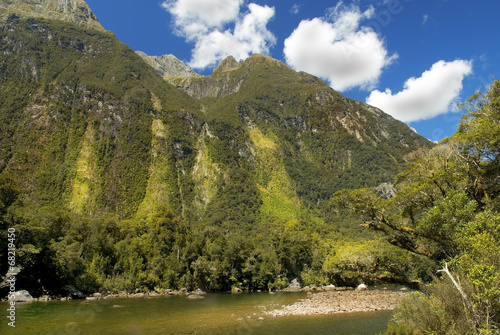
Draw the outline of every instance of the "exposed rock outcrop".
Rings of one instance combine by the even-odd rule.
[[[159,56],[150,56],[145,53],[141,51],[135,51],[142,59],[156,70],[159,74],[163,76],[184,77],[202,77],[183,62],[171,54]]]
[[[22,18],[40,18],[58,20],[103,31],[105,30],[99,22],[85,1],[81,0],[2,0],[0,3],[0,22],[5,21],[11,16],[15,15]]]
[[[393,198],[396,194],[396,189],[394,188],[392,183],[383,183],[381,184],[375,188],[375,192],[382,198],[385,199],[389,199]]]

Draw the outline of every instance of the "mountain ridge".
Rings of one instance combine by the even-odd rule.
[[[131,92],[144,91],[153,116],[147,127],[148,145],[169,153],[178,163],[168,169],[174,174],[181,172],[189,183],[201,182],[203,178],[197,177],[193,169],[200,169],[221,182],[193,188],[189,197],[175,178],[168,181],[170,192],[178,193],[178,197],[167,197],[175,209],[193,210],[194,217],[203,217],[199,210],[210,211],[208,198],[216,200],[215,194],[223,191],[230,176],[231,164],[243,165],[252,178],[262,174],[257,171],[263,163],[270,172],[276,168],[284,178],[294,180],[281,192],[296,191],[299,198],[307,197],[310,204],[326,201],[335,191],[345,187],[369,185],[391,181],[398,168],[392,162],[402,163],[402,155],[420,146],[429,145],[425,140],[412,132],[407,126],[375,108],[342,96],[316,77],[292,70],[283,63],[270,57],[256,54],[239,63],[229,56],[208,77],[167,77],[165,82],[155,69],[140,60],[139,56],[127,47],[116,43],[111,35],[102,38],[98,35],[66,35],[74,33],[51,28],[51,23],[30,22],[23,34],[39,34],[47,54],[53,54],[62,44],[67,59],[61,68],[61,59],[54,59],[54,68],[46,68],[51,64],[41,60],[27,49],[21,59],[15,55],[21,51],[16,45],[21,45],[27,41],[17,33],[18,43],[9,38],[4,39],[3,51],[12,48],[13,64],[19,64],[21,78],[29,79],[34,86],[44,82],[60,93],[27,97],[26,113],[36,115],[28,123],[35,129],[50,121],[58,112],[42,112],[46,103],[54,110],[54,97],[80,93],[86,102],[75,100],[80,105],[95,104],[91,110],[108,110],[106,118],[95,115],[101,126],[81,129],[75,143],[85,149],[100,145],[91,139],[104,131],[113,137],[120,136],[122,123],[131,109],[120,101]],[[122,197],[113,182],[104,189],[79,172],[70,172],[76,176],[71,187],[60,185],[62,194],[71,199],[66,204],[75,211],[93,213],[117,207],[116,199]],[[132,208],[125,205],[119,212],[134,214],[146,195],[152,192],[156,185],[147,186],[146,181],[156,174],[155,169],[164,170],[160,165],[145,166],[146,161],[141,162],[143,179]],[[175,137],[166,142],[161,138],[168,138],[169,131],[157,131],[163,127],[169,128],[167,119],[154,116],[164,114],[166,109],[185,120],[181,129],[192,129],[184,134],[185,150]],[[90,161],[94,154],[83,148],[77,160],[67,164],[74,165],[69,171],[88,171],[95,174],[97,180],[105,180],[96,171],[92,172],[87,168],[103,169]],[[259,183],[262,195],[269,195],[266,185],[273,177],[267,176]],[[17,160],[8,160],[10,148],[0,158],[5,168]],[[126,56],[118,56],[118,52],[103,56],[104,49],[116,49],[118,45]],[[117,150],[112,161],[119,165],[121,155]],[[325,182],[319,184],[311,183],[312,174]],[[193,163],[195,158],[208,164],[203,168]],[[67,86],[76,79],[80,82],[76,89]],[[143,155],[154,154],[151,148],[144,147]],[[276,157],[264,160],[258,157],[259,153]],[[164,149],[154,147],[151,141],[165,145]],[[384,153],[382,147],[391,148],[392,154]],[[20,19],[10,18],[9,24],[14,25]],[[182,96],[181,91],[196,99],[192,100]],[[146,87],[164,87],[157,91],[152,91]],[[50,78],[52,71],[57,71],[56,80]],[[100,62],[109,57],[108,66]],[[94,90],[98,94],[95,99],[90,96]],[[164,98],[166,91],[174,98]],[[184,159],[189,166],[182,169]],[[371,167],[367,171],[362,168],[367,164]],[[9,37],[17,34],[6,31]],[[276,166],[270,167],[268,162],[274,162]],[[92,194],[91,189],[102,191]]]

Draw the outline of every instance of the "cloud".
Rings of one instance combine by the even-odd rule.
[[[219,61],[230,55],[238,59],[244,59],[254,53],[269,53],[269,49],[276,43],[276,37],[266,28],[267,24],[275,15],[274,7],[262,6],[252,3],[248,4],[248,9],[247,13],[241,13],[242,0],[165,0],[161,6],[172,14],[176,26],[174,31],[179,35],[185,37],[187,41],[191,41],[195,43],[192,53],[192,57],[188,65],[197,69],[201,69],[213,66]]]
[[[372,89],[377,83],[383,69],[390,64],[397,58],[396,54],[389,56],[382,40],[371,28],[360,26],[361,21],[373,18],[375,11],[373,7],[363,12],[356,6],[347,7],[340,3],[335,7],[331,9],[329,19],[315,18],[311,20],[303,20],[290,36],[285,41],[284,52],[286,61],[293,69],[307,72],[327,80],[334,89],[344,91],[356,87],[364,89]]]
[[[462,83],[464,78],[472,73],[472,62],[464,60],[456,60],[452,62],[448,62],[441,60],[434,64],[418,78],[412,77],[405,82],[403,91],[393,94],[389,88],[384,93],[376,90],[371,93],[366,102],[381,109],[385,112],[402,121],[407,122],[429,119],[448,112],[459,96],[463,87]]]
[[[428,14],[424,14],[422,20],[422,25],[424,25],[428,22],[429,16]]]
[[[294,15],[295,15],[299,14],[300,10],[300,7],[303,5],[294,4],[290,9],[290,13]]]
[[[175,24],[179,30],[178,33],[185,35],[189,38],[193,38],[198,34],[204,33],[210,28],[221,28],[224,24],[237,20],[243,0],[166,0],[160,5],[172,14],[175,19]]]

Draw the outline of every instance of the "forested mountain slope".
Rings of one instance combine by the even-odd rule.
[[[255,287],[263,287],[280,279],[298,275],[307,267],[321,271],[330,249],[319,244],[336,242],[348,235],[355,236],[359,229],[349,228],[345,218],[336,217],[329,209],[329,200],[335,192],[345,188],[372,187],[391,181],[402,168],[406,155],[419,148],[431,147],[431,143],[415,133],[407,126],[375,108],[344,97],[313,76],[293,71],[283,63],[263,55],[254,55],[239,63],[229,57],[209,76],[162,77],[136,53],[100,27],[83,1],[54,1],[56,13],[65,13],[68,3],[87,15],[55,15],[39,12],[43,6],[27,6],[21,1],[2,1],[0,7],[0,171],[2,178],[2,231],[12,226],[19,229],[20,263],[27,271],[20,281],[40,289],[69,283],[90,291],[104,286],[131,289],[187,285],[223,289],[235,283]],[[49,267],[57,280],[45,278],[36,285],[42,267]],[[366,239],[365,232],[353,239]]]

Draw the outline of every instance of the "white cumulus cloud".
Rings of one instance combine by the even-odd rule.
[[[405,122],[409,122],[428,119],[432,118],[441,114],[447,113],[457,100],[463,87],[463,79],[472,73],[472,62],[464,60],[457,60],[450,62],[440,60],[434,64],[418,78],[412,77],[405,82],[403,90],[395,94],[389,89],[384,92],[374,90],[366,100],[367,103],[381,109],[395,118]]]
[[[231,22],[237,19],[240,11],[240,7],[244,0],[166,0],[160,5],[174,16],[175,20],[175,24],[181,34],[187,35],[187,37],[194,38],[196,35],[207,31],[207,29],[215,27],[220,28],[226,23]]]
[[[195,45],[192,51],[192,57],[188,65],[197,69],[201,69],[216,65],[221,60],[230,55],[238,59],[244,59],[254,53],[269,53],[269,49],[276,43],[276,38],[267,28],[267,24],[275,15],[274,7],[262,6],[252,3],[248,4],[248,9],[246,13],[241,13],[241,7],[244,2],[243,0],[165,0],[161,6],[171,13],[174,18],[176,33],[184,37],[189,41],[193,41]]]
[[[284,52],[287,63],[294,69],[307,72],[327,80],[332,88],[343,91],[356,87],[364,89],[372,89],[377,83],[384,67],[388,66],[397,58],[397,54],[389,55],[383,41],[373,29],[361,26],[361,21],[373,18],[375,11],[373,7],[363,12],[356,6],[347,7],[341,3],[331,10],[331,23],[329,19],[316,18],[309,20],[303,20],[290,36],[285,41]]]

